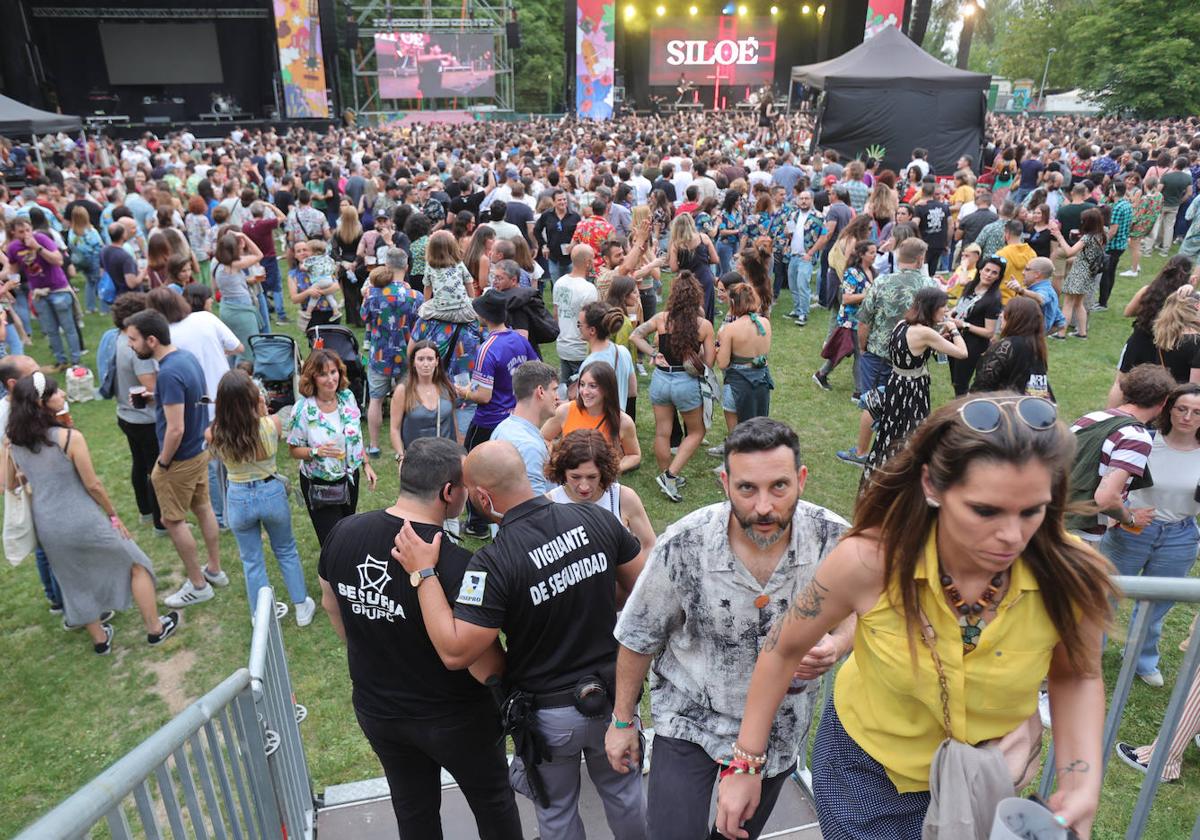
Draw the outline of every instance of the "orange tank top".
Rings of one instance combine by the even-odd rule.
[[[562,433],[564,437],[574,431],[582,429],[589,430],[596,430],[603,434],[610,444],[617,445],[617,438],[606,427],[602,428],[604,421],[604,416],[593,417],[585,410],[579,408],[578,402],[573,400],[569,404],[568,413],[563,425]]]

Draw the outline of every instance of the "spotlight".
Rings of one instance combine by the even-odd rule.
[[[658,5],[655,10],[657,17],[663,17],[667,11],[663,5]]]
[[[803,15],[809,15],[811,12],[811,8],[809,4],[805,4],[801,7],[801,11]]]
[[[770,14],[773,16],[777,16],[779,11],[778,6],[772,5],[770,8]]]
[[[722,14],[728,16],[732,16],[735,12],[735,7],[733,3],[729,2],[724,5],[722,9]]]
[[[689,16],[695,16],[698,14],[698,10],[697,6],[693,5],[688,8]]]
[[[634,6],[630,5],[626,5],[624,8],[624,17],[627,21],[633,19],[636,14],[636,10]]]
[[[826,6],[822,4],[817,7],[817,12],[818,16],[823,16],[826,12]]]
[[[739,16],[745,16],[748,14],[748,10],[747,6],[743,4],[738,6],[738,12]]]

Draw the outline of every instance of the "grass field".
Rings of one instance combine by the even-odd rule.
[[[0,838],[9,836],[80,786],[247,660],[250,633],[249,612],[233,535],[221,534],[221,555],[233,583],[213,601],[187,610],[179,635],[162,649],[147,648],[135,610],[117,617],[114,656],[94,657],[85,633],[65,633],[56,617],[48,615],[32,558],[16,569],[4,569],[0,597],[0,641],[8,651],[0,701]],[[833,452],[852,444],[858,416],[850,401],[850,364],[845,362],[832,376],[833,392],[823,392],[810,379],[825,332],[825,313],[817,309],[807,329],[776,318],[771,367],[776,384],[771,414],[796,426],[810,474],[804,497],[849,517],[860,472],[836,459]],[[344,651],[320,610],[311,627],[298,629],[289,615],[283,630],[297,697],[310,711],[302,730],[316,787],[380,775],[380,768],[359,731],[352,712]],[[1093,315],[1089,341],[1051,342],[1050,375],[1064,420],[1103,405],[1129,325],[1118,313],[1137,287],[1152,278],[1162,260],[1145,259],[1140,279],[1119,278],[1111,312]],[[638,410],[644,466],[624,480],[641,494],[656,529],[660,530],[687,511],[721,498],[711,468],[718,463],[701,451],[688,466],[684,504],[671,504],[655,487],[648,380],[641,379]],[[76,425],[87,435],[96,467],[127,523],[137,523],[126,443],[116,424],[113,402],[95,401],[70,407]],[[1135,681],[1121,734],[1122,739],[1147,744],[1157,731],[1181,657],[1176,646],[1185,634],[1194,610],[1180,606],[1167,618],[1163,648],[1168,688],[1155,690]],[[1161,787],[1147,837],[1168,840],[1189,835],[1199,805],[1200,763],[1193,752],[1185,757],[1182,782]],[[1122,838],[1142,778],[1116,761],[1107,776],[1095,838]],[[168,539],[156,537],[148,525],[136,525],[133,535],[155,562],[162,597],[182,582],[181,566]],[[311,593],[317,598],[317,542],[303,508],[294,508],[293,521]],[[398,482],[386,444],[377,491],[363,491],[359,510],[377,509],[392,503]],[[935,406],[952,397],[947,367],[933,366]],[[92,352],[108,322],[104,316],[88,316],[86,336]],[[1120,650],[1111,643],[1105,659],[1107,679],[1115,679]],[[41,362],[51,361],[45,340],[39,337],[32,352]],[[720,418],[707,439],[714,444],[725,434]],[[281,577],[269,562],[272,583],[282,592]],[[295,465],[281,456],[281,469],[295,475]]]

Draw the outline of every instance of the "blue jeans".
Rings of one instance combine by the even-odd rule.
[[[28,297],[28,290],[23,287],[19,287],[13,291],[14,299],[12,310],[20,317],[23,326],[27,335],[32,335],[32,327],[31,314]]]
[[[813,272],[813,263],[798,255],[793,255],[788,263],[788,285],[793,302],[791,317],[799,317],[807,319],[810,313],[812,292],[810,284]]]
[[[288,495],[285,485],[276,478],[242,483],[229,482],[226,503],[227,520],[236,540],[243,567],[250,607],[253,612],[259,590],[269,584],[265,564],[262,531],[265,527],[273,552],[280,567],[290,600],[295,604],[303,603],[307,597],[303,570],[292,528]]]
[[[732,265],[736,250],[737,242],[737,237],[720,237],[716,244],[716,249],[718,253],[720,274],[723,275],[732,270]]]
[[[101,300],[98,294],[98,285],[101,279],[101,275],[99,271],[93,274],[86,274],[85,291],[85,309],[88,313],[98,311],[105,314],[109,311],[109,306]]]
[[[40,544],[35,548],[35,558],[37,570],[43,587],[44,593],[52,607],[61,608],[63,604],[63,598],[61,589],[50,567],[48,559]]]
[[[225,526],[226,522],[224,517],[225,507],[226,472],[223,465],[217,458],[209,457],[208,468],[210,495],[211,504],[215,517],[220,525]]]
[[[278,258],[274,256],[262,258],[261,264],[265,272],[265,278],[261,286],[264,293],[269,293],[276,312],[277,319],[282,319],[286,317],[282,287],[282,279],[278,264]]]
[[[24,352],[24,346],[16,327],[10,320],[6,325],[4,343],[5,341],[5,353],[9,355],[22,355]]]
[[[1108,529],[1101,543],[1101,551],[1110,559],[1121,575],[1156,577],[1186,577],[1196,560],[1200,537],[1195,520],[1189,519],[1170,523],[1154,521],[1137,534],[1121,528]],[[1150,608],[1150,626],[1145,643],[1137,658],[1136,671],[1138,675],[1148,675],[1158,670],[1159,654],[1157,646],[1165,616],[1174,602],[1153,602]],[[1131,629],[1137,615],[1136,607],[1130,619]]]
[[[38,317],[44,331],[48,337],[51,350],[57,362],[64,365],[68,360],[63,348],[61,332],[66,335],[70,356],[70,364],[79,363],[81,352],[80,339],[74,316],[74,297],[69,291],[58,291],[38,300],[37,305]]]

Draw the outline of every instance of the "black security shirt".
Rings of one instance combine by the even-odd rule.
[[[640,550],[639,543],[610,512],[590,504],[556,504],[539,495],[505,513],[496,540],[472,557],[454,603],[455,618],[483,627],[503,629],[507,641],[507,676],[514,686],[530,693],[548,693],[572,687],[581,678],[615,662],[617,643],[614,639],[616,567],[636,558]]]
[[[319,575],[333,587],[346,633],[347,651],[355,709],[380,718],[430,718],[472,706],[486,699],[488,691],[465,670],[449,671],[443,664],[427,634],[416,590],[411,586],[408,573],[389,554],[404,521],[380,509],[339,520],[326,542],[319,560]],[[437,565],[438,577],[421,586],[441,585],[450,603],[458,592],[471,555],[444,535]],[[428,542],[440,529],[433,525],[413,523],[414,531]]]

